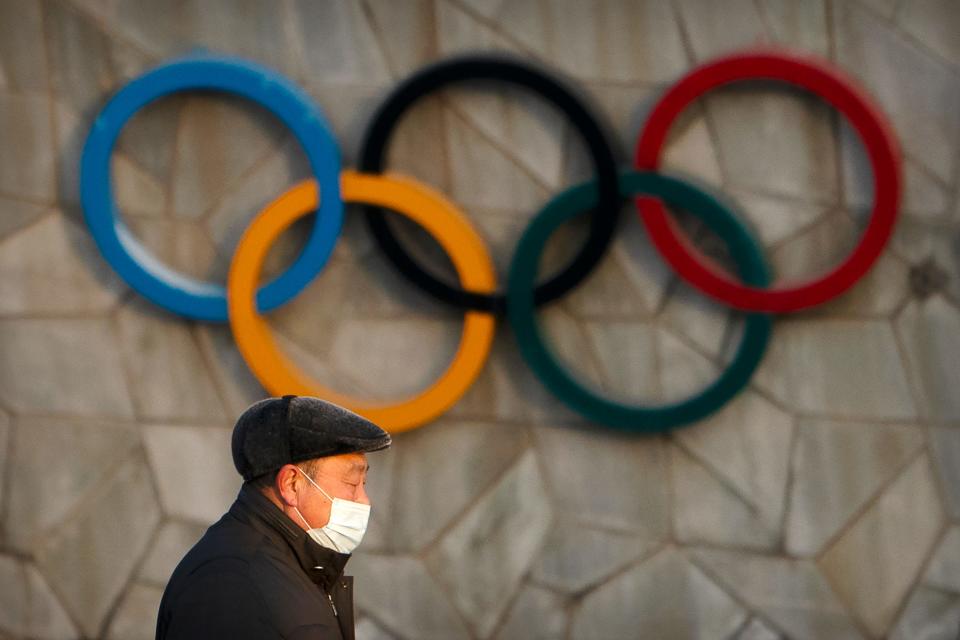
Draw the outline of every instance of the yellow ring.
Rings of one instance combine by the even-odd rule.
[[[266,322],[256,310],[255,293],[265,257],[271,245],[296,220],[317,209],[318,195],[315,181],[307,180],[296,185],[264,208],[244,232],[231,263],[227,287],[229,323],[240,352],[256,378],[273,395],[297,394],[321,397],[346,407],[394,433],[415,428],[440,416],[462,396],[478,376],[489,355],[495,330],[495,319],[491,313],[467,311],[458,349],[449,367],[433,385],[419,394],[394,404],[380,404],[362,400],[328,389],[302,372],[279,349]],[[481,238],[461,212],[440,194],[411,179],[394,175],[376,175],[345,171],[341,175],[341,190],[344,201],[377,205],[405,215],[432,235],[451,258],[463,288],[479,293],[490,293],[496,289],[495,269]]]

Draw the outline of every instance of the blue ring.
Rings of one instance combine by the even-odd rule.
[[[286,271],[257,292],[257,307],[261,312],[276,308],[297,295],[324,267],[340,234],[344,208],[340,193],[340,159],[336,141],[319,108],[306,93],[280,74],[251,62],[234,58],[204,54],[181,59],[162,65],[131,81],[110,100],[95,120],[84,146],[80,169],[80,196],[86,222],[104,258],[131,287],[153,302],[172,312],[197,320],[224,322],[228,319],[226,292],[224,286],[190,278],[164,265],[145,249],[121,220],[113,198],[110,159],[115,142],[128,119],[141,108],[159,98],[175,92],[197,89],[222,91],[246,98],[268,109],[287,126],[302,145],[320,189],[321,203],[310,235],[300,255]]]

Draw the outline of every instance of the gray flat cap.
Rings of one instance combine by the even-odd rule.
[[[246,409],[235,424],[232,436],[232,454],[235,467],[246,481],[278,469],[285,464],[316,458],[355,452],[370,452],[387,448],[391,443],[390,435],[368,420],[335,404],[314,397],[289,395],[281,398],[269,398],[255,403]]]

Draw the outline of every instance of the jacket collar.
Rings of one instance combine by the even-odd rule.
[[[341,575],[351,555],[336,552],[318,544],[301,528],[264,495],[254,487],[244,484],[230,512],[234,516],[246,516],[262,529],[266,528],[279,534],[289,546],[305,574],[315,583],[321,586],[329,593]]]

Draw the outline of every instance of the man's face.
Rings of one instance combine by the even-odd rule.
[[[316,467],[316,472],[310,476],[331,498],[339,498],[369,505],[370,502],[365,490],[366,478],[369,467],[364,453],[350,453],[321,459]],[[298,507],[311,526],[317,528],[325,526],[329,520],[332,503],[304,477],[298,475]],[[302,470],[309,471],[310,465],[300,464]]]

